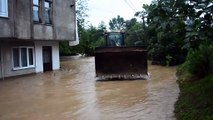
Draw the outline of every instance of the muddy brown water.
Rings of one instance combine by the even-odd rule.
[[[117,81],[112,81],[104,82],[96,81],[95,77],[94,58],[92,57],[87,58],[75,57],[69,57],[61,60],[61,70],[13,78],[10,78],[0,82],[0,120],[175,120],[173,110],[174,112],[174,104],[177,99],[179,91],[175,75],[176,67],[166,67],[149,65],[149,71],[151,75],[151,80]]]

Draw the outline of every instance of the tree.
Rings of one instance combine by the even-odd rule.
[[[109,25],[110,26],[109,29],[112,30],[124,30],[126,27],[124,18],[119,15],[118,14],[117,18],[112,18],[112,20],[110,20]]]
[[[213,35],[213,5],[211,0],[201,0],[203,1],[195,0],[157,0],[148,5],[143,5],[144,10],[135,14],[142,19],[143,26],[145,31],[143,35],[146,39],[148,44],[149,56],[153,61],[157,61],[162,64],[168,63],[168,58],[171,64],[176,64],[184,62],[186,55],[188,50],[192,48],[197,49],[199,45],[207,41],[207,42],[211,43]]]
[[[139,22],[138,22],[136,18],[132,18],[131,20],[127,20],[126,23],[126,45],[128,46],[141,45],[145,45],[146,43],[143,37],[144,37],[142,33],[144,32],[144,30],[142,24]]]
[[[87,0],[77,0],[76,3],[76,15],[78,30],[79,38],[81,42],[84,37],[85,31],[85,25],[87,24],[86,19],[88,17],[87,13],[88,9],[88,5]],[[71,55],[79,53],[79,52],[81,49],[82,48],[78,46],[70,47],[68,41],[61,41],[59,45],[60,55]]]
[[[91,25],[88,29],[84,29],[82,32],[81,40],[79,45],[77,46],[78,48],[78,53],[88,56],[90,56],[94,55],[95,49],[97,47],[104,46],[104,39],[103,34],[102,36],[104,30],[104,26],[100,25],[99,29],[98,29],[95,27]]]
[[[101,21],[99,24],[98,29],[102,31],[100,32],[105,32],[107,28],[104,22],[105,21]]]
[[[143,22],[144,30],[145,30],[143,35],[144,37],[147,41],[149,53],[149,58],[154,62],[155,62],[162,64],[166,64],[169,60],[169,64],[176,64],[180,63],[184,61],[184,57],[182,60],[182,56],[186,55],[185,51],[182,48],[184,42],[185,30],[185,24],[183,18],[177,12],[179,11],[179,7],[182,7],[183,1],[167,0],[159,0],[154,2],[150,5],[143,5],[144,11],[141,12],[136,14],[138,16],[142,18]]]
[[[88,10],[88,5],[87,1],[89,0],[77,0],[76,3],[77,5],[76,10],[76,14],[78,25],[78,26],[80,29],[78,30],[81,30],[81,28],[84,28],[86,23],[87,23],[86,20],[86,19],[88,16],[87,12]]]
[[[213,36],[213,25],[212,27],[213,21],[213,13],[212,15],[213,9],[213,5],[211,0],[204,0],[200,1],[194,0],[192,0],[187,2],[187,6],[191,9],[187,9],[189,10],[182,13],[182,14],[186,16],[188,16],[187,21],[187,25],[186,30],[187,30],[185,42],[184,48],[189,49],[187,50],[191,49],[189,48],[198,49],[199,44],[203,44],[202,43],[207,41],[209,42],[213,41],[211,39]]]

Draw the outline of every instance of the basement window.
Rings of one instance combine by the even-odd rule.
[[[0,0],[0,17],[8,17],[8,0]]]
[[[13,63],[13,69],[15,70],[29,68],[35,67],[34,58],[34,51],[33,47],[14,47],[13,49],[12,47]]]

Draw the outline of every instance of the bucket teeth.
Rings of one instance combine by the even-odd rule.
[[[118,75],[118,78],[121,79],[121,75]]]
[[[97,76],[99,80],[110,80],[115,79],[119,80],[124,79],[128,80],[135,79],[148,79],[146,80],[150,79],[150,77],[149,73],[145,74],[121,74],[115,75],[117,74],[105,75],[99,75]]]
[[[99,75],[95,76],[98,77],[100,79],[120,79],[118,80],[123,79],[149,79],[150,77],[150,75],[148,74],[121,74],[115,75],[117,74],[113,74],[111,75]]]

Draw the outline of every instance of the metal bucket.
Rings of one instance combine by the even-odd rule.
[[[147,64],[147,50],[142,46],[139,46],[135,47],[112,47],[96,48],[95,53],[95,61],[96,77],[98,77],[101,79],[148,79]]]

